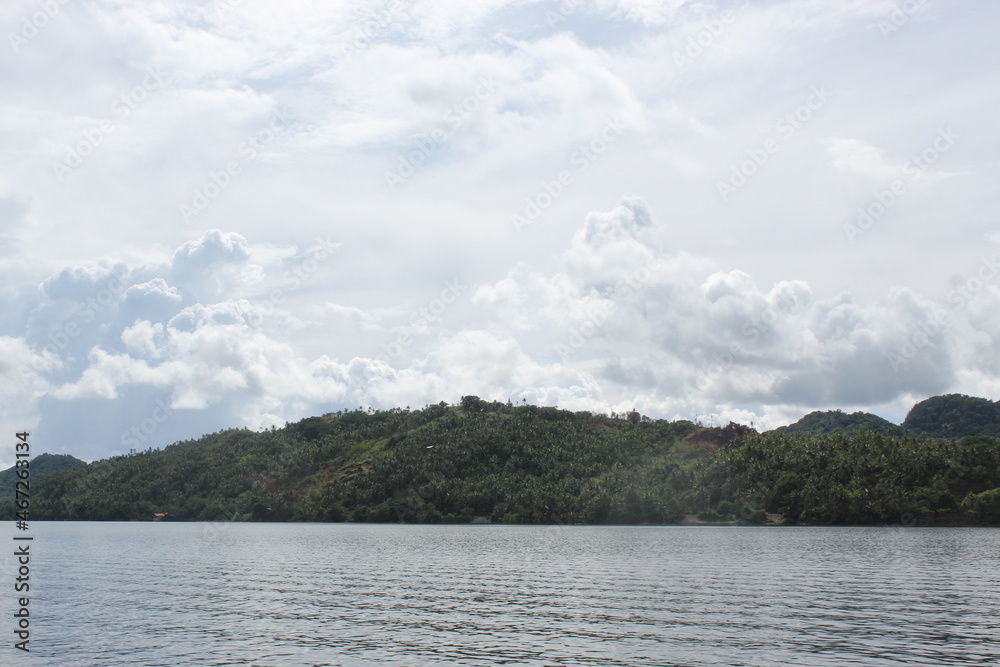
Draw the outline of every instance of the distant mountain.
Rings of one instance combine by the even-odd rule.
[[[1000,403],[981,398],[958,394],[949,394],[929,398],[914,405],[901,426],[914,434],[937,438],[956,438],[969,435],[981,435],[1000,437]]]
[[[69,455],[43,453],[30,460],[30,475],[29,480],[34,480],[40,475],[87,465],[84,461]],[[0,471],[0,501],[7,501],[14,497],[15,482],[17,481],[16,466]]]
[[[867,431],[881,433],[894,436],[902,435],[902,428],[874,414],[863,412],[845,413],[839,410],[832,411],[815,411],[808,414],[793,424],[775,429],[775,431],[787,433],[816,434],[841,433],[847,435],[853,435]]]

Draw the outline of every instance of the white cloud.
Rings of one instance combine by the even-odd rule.
[[[170,409],[180,411],[221,410],[220,417],[259,427],[336,407],[420,405],[469,393],[492,399],[521,398],[580,410],[639,409],[661,417],[700,416],[713,420],[740,419],[766,425],[789,418],[790,406],[879,405],[948,388],[962,359],[994,357],[988,299],[997,299],[992,286],[948,328],[964,345],[945,344],[942,329],[901,368],[891,368],[891,357],[943,307],[904,289],[893,290],[879,303],[859,306],[847,293],[818,300],[806,282],[787,279],[763,290],[750,273],[737,269],[721,270],[707,259],[656,248],[666,231],[642,200],[631,196],[609,211],[588,214],[548,273],[519,261],[503,279],[473,287],[474,329],[434,317],[431,327],[389,326],[388,314],[330,302],[294,313],[262,296],[189,304],[158,272],[183,282],[247,264],[254,253],[245,237],[214,231],[181,246],[166,264],[139,266],[67,267],[42,284],[48,325],[80,318],[78,309],[55,307],[64,302],[102,306],[92,313],[99,336],[73,335],[65,349],[34,354],[32,380],[55,400],[45,408],[86,400],[130,403],[137,388],[165,392]],[[349,349],[308,359],[286,337],[289,327],[304,332],[379,334],[408,331],[406,355],[392,362],[350,355]],[[274,274],[310,255],[286,249],[272,252],[266,263]],[[23,356],[32,356],[25,341],[6,339]],[[60,366],[58,356],[87,362]],[[155,317],[131,317],[141,309]]]
[[[951,290],[973,287],[984,238],[996,241],[995,110],[1000,99],[989,55],[997,9],[928,2],[899,19],[897,2],[769,3],[612,0],[574,5],[554,20],[559,3],[418,1],[397,3],[67,4],[37,34],[9,51],[0,82],[7,94],[0,104],[0,343],[10,359],[2,379],[27,391],[10,396],[3,423],[33,422],[51,443],[74,442],[94,456],[123,445],[122,434],[164,400],[175,414],[142,444],[159,444],[232,425],[268,425],[338,407],[420,405],[474,393],[597,409],[639,409],[652,416],[754,419],[773,426],[818,408],[872,409],[898,420],[911,401],[939,391],[997,392],[996,289],[991,280],[958,299]],[[842,231],[896,178],[907,187],[863,235],[848,244]],[[778,143],[735,194],[722,202],[715,184],[777,137]],[[567,169],[573,180],[518,234],[510,220]],[[795,115],[816,85],[831,96],[790,134],[777,132],[775,122]],[[38,5],[24,0],[0,8],[0,32],[17,34]],[[956,138],[916,178],[906,164],[940,142],[950,127]],[[611,121],[622,132],[582,167],[572,156],[592,145]],[[384,175],[408,159],[414,173],[390,191]],[[454,299],[440,297],[447,280],[466,286]],[[179,212],[201,195],[197,214]]]

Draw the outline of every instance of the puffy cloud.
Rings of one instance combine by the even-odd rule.
[[[213,228],[205,232],[199,240],[185,243],[175,251],[169,263],[172,282],[179,285],[187,292],[196,295],[201,299],[212,299],[230,295],[234,291],[259,280],[260,267],[250,262],[251,254],[248,243],[242,235],[235,233],[225,233]]]
[[[63,400],[70,400],[84,398],[97,398],[110,400],[117,398],[119,386],[142,374],[141,370],[149,369],[139,362],[140,369],[129,356],[109,354],[99,348],[94,348],[90,354],[90,365],[75,382],[64,384],[54,389],[51,393],[53,397]]]
[[[125,323],[143,319],[158,319],[164,315],[175,311],[178,306],[183,302],[184,298],[180,291],[174,286],[168,284],[163,278],[158,277],[146,282],[132,285],[125,290],[119,306],[121,322]]]
[[[793,405],[805,408],[888,404],[904,395],[930,395],[952,385],[956,360],[952,348],[940,343],[944,331],[937,329],[923,353],[894,367],[893,358],[941,307],[905,289],[892,290],[880,302],[859,306],[848,293],[817,300],[807,282],[782,280],[762,290],[751,275],[739,269],[720,270],[705,260],[659,251],[653,244],[663,231],[640,199],[626,199],[612,211],[590,214],[560,261],[560,269],[549,276],[520,263],[502,280],[479,288],[474,303],[499,314],[495,327],[512,333],[529,349],[538,350],[538,340],[548,340],[572,369],[594,369],[603,386],[602,398],[616,404],[668,405],[682,414],[715,414],[717,406],[731,405],[726,414],[750,414],[757,423],[773,421],[770,411]]]
[[[0,185],[0,330],[8,354],[27,370],[26,412],[50,441],[100,452],[131,438],[154,445],[232,425],[267,425],[343,406],[419,404],[475,393],[500,398],[511,392],[559,405],[641,410],[653,416],[753,417],[773,425],[823,406],[900,411],[930,391],[996,392],[995,287],[974,284],[970,266],[948,286],[948,274],[996,232],[992,145],[997,89],[980,45],[991,43],[991,11],[928,3],[901,13],[894,2],[724,3],[624,0],[563,4],[451,1],[242,4],[68,3],[0,72],[5,137]],[[843,231],[896,178],[907,187],[874,228],[845,244]],[[572,158],[613,122],[622,132],[583,166]],[[173,419],[138,437],[128,430],[151,415],[157,400],[173,408]],[[4,3],[0,17],[15,35],[33,4]],[[936,144],[949,147],[915,178],[904,165]],[[509,221],[528,201],[540,213],[516,235]],[[435,297],[445,277],[469,286],[451,303]],[[391,192],[384,175],[402,164],[414,174]],[[736,175],[747,182],[723,202],[717,185]],[[817,86],[831,94],[819,109],[803,105]],[[953,126],[958,133],[952,148],[938,130]],[[178,212],[200,195],[197,216]],[[22,381],[10,365],[3,379]]]
[[[597,284],[617,281],[632,277],[640,267],[654,264],[659,254],[656,247],[666,230],[655,222],[646,202],[639,197],[626,197],[616,208],[606,212],[593,212],[587,215],[583,227],[575,233],[569,248],[564,252],[561,259],[564,271],[570,279],[588,284]]]
[[[250,255],[247,241],[242,235],[234,233],[224,233],[219,230],[215,229],[206,231],[198,241],[191,241],[184,244],[176,250],[172,257],[172,264],[175,269],[181,271],[193,271],[198,272],[232,263],[241,263],[249,259]]]
[[[472,287],[471,312],[461,319],[423,318],[419,327],[396,312],[326,302],[299,307],[267,297],[267,286],[312,255],[292,249],[263,249],[263,291],[244,297],[196,302],[176,285],[193,277],[251,264],[255,252],[243,236],[212,231],[180,247],[167,262],[132,267],[111,263],[62,269],[43,282],[31,339],[0,339],[39,399],[40,416],[59,413],[41,433],[54,435],[70,416],[112,410],[143,416],[160,405],[181,416],[147,437],[154,442],[185,432],[183,424],[266,426],[344,407],[418,405],[474,394],[495,400],[522,399],[574,409],[639,411],[666,418],[737,419],[771,427],[806,409],[894,404],[947,389],[958,377],[991,388],[999,371],[983,359],[998,358],[993,331],[998,290],[985,284],[958,310],[942,320],[942,305],[900,287],[876,303],[859,304],[848,293],[818,299],[805,281],[784,279],[765,289],[747,272],[678,251],[663,251],[666,230],[642,199],[632,197],[608,211],[589,213],[548,272],[520,261],[497,281]],[[340,335],[397,335],[406,348],[381,359],[356,355],[356,342]],[[102,436],[110,442],[133,443],[138,436],[118,423]],[[327,352],[310,357],[318,332],[330,332]],[[100,452],[100,428],[85,444],[89,451]],[[956,376],[962,366],[979,368],[979,376]],[[55,337],[41,335],[54,325]],[[931,331],[927,322],[943,322]]]
[[[41,416],[37,403],[38,397],[44,394],[49,386],[46,375],[59,368],[60,362],[56,355],[45,350],[37,351],[20,338],[5,336],[0,336],[0,422],[10,427],[8,432],[33,431],[40,424]],[[9,442],[0,445],[0,460],[12,462],[14,458],[14,446]]]

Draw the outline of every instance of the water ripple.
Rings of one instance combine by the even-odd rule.
[[[202,524],[98,524],[42,523],[36,543],[32,652],[19,665],[336,665],[476,665],[664,665],[756,667],[780,666],[1000,665],[996,608],[1000,607],[1000,531],[966,529],[676,528],[231,524],[209,530]]]

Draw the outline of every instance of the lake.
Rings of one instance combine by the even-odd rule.
[[[1000,530],[971,528],[639,527],[456,525],[118,523],[32,523],[31,654],[12,649],[13,571],[3,572],[4,665],[100,666],[187,665],[510,665],[695,665],[768,666],[1000,665]]]

